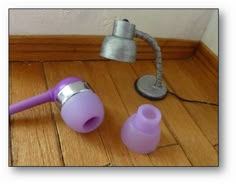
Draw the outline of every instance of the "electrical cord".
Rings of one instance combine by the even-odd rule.
[[[179,96],[176,94],[172,92],[170,92],[169,90],[166,92],[174,96],[180,100],[185,102],[194,103],[199,103],[211,105],[216,106],[220,106],[218,104],[210,102],[201,101],[186,99],[184,98]]]

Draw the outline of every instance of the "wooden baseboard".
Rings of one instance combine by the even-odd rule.
[[[210,70],[216,75],[218,75],[218,67],[219,61],[218,63],[218,58],[204,43],[200,41],[195,53],[194,52],[195,58],[196,56],[199,60],[200,61]]]
[[[95,36],[63,35],[57,36],[53,35],[31,36],[13,36],[13,35],[9,37],[9,57],[10,61],[69,61],[78,60],[82,61],[93,60],[104,60],[104,58],[100,57],[99,54],[101,46],[104,36]],[[199,43],[198,41],[176,39],[160,38],[156,38],[162,50],[163,59],[185,59],[191,57],[194,53]],[[137,60],[147,60],[154,59],[154,54],[152,50],[148,44],[141,40],[137,39]]]

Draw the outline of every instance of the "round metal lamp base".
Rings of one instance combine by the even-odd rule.
[[[154,86],[154,85],[156,81],[156,77],[151,75],[146,75],[141,77],[135,81],[135,88],[138,93],[142,96],[150,100],[160,100],[164,98],[167,94],[167,89],[164,83],[163,82],[161,87]]]

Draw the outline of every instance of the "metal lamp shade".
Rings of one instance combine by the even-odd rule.
[[[124,20],[116,20],[115,22],[114,20],[112,35],[110,36],[105,37],[104,41],[103,42],[100,54],[101,56],[112,60],[128,62],[135,62],[136,58],[136,45],[134,40],[133,39],[135,35],[135,25],[131,24],[128,22]]]
[[[154,38],[148,34],[138,30],[136,30],[135,25],[128,22],[125,18],[124,20],[118,20],[114,21],[112,35],[105,37],[102,46],[100,54],[101,56],[112,60],[130,62],[135,62],[136,58],[136,45],[133,39],[135,37],[139,38],[145,41],[152,47],[155,52],[156,58],[155,60],[157,73],[156,76],[150,75],[145,75],[136,80],[135,84],[135,88],[138,93],[148,99],[153,100],[159,100],[163,98],[167,95],[167,89],[162,79],[162,63],[161,50],[155,38]]]
[[[104,40],[102,46],[100,54],[101,56],[112,60],[128,62],[135,62],[136,58],[136,45],[134,41],[129,39],[122,38],[114,36],[107,36]]]

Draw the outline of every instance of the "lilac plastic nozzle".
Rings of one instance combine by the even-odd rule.
[[[128,118],[124,124],[121,131],[121,137],[124,144],[130,149],[136,152],[144,154],[152,152],[157,148],[160,140],[160,135],[161,133],[160,128],[161,116],[161,112],[155,106],[147,104],[142,104],[138,109],[137,113],[135,113]]]
[[[58,101],[61,105],[61,115],[66,124],[71,128],[78,132],[85,133],[95,130],[102,122],[104,117],[104,108],[102,103],[98,96],[91,90],[87,83],[86,83],[79,78],[75,77],[68,77],[58,83],[54,88],[50,89],[46,92],[9,106],[10,115],[44,103],[49,102],[53,102]]]

